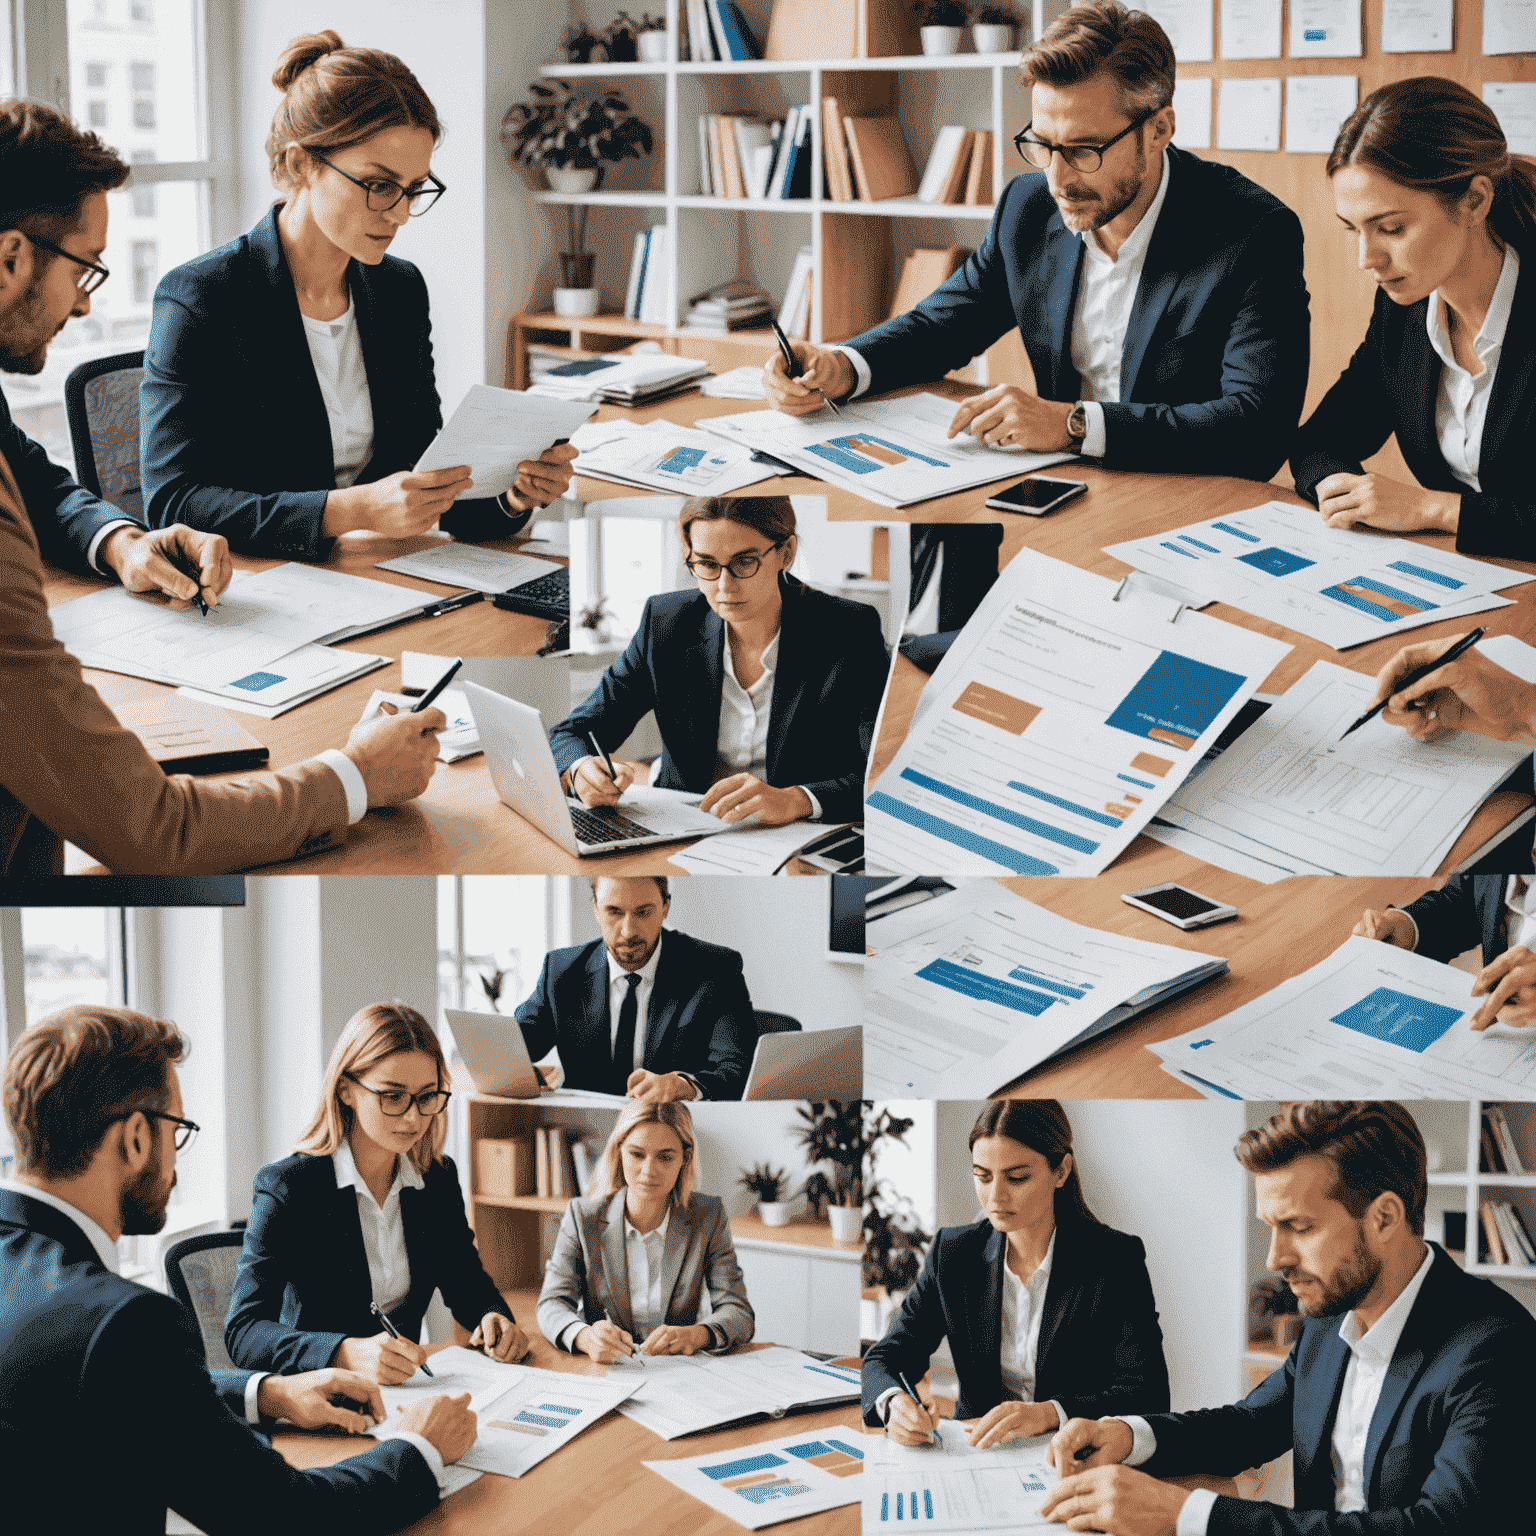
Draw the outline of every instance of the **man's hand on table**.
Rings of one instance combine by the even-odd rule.
[[[1043,400],[1032,391],[1017,385],[999,385],[960,403],[946,436],[953,438],[963,431],[988,446],[1021,448],[1035,452],[1064,452],[1070,449],[1074,441],[1067,429],[1067,421],[1075,407],[1075,402],[1066,403]]]
[[[353,727],[344,751],[358,769],[367,790],[369,810],[401,804],[420,796],[430,784],[438,754],[437,733],[447,728],[446,715],[435,706],[420,713],[385,714],[369,718]]]
[[[227,541],[220,535],[202,532],[180,523],[150,531],[138,526],[122,526],[110,531],[97,550],[97,562],[113,572],[127,590],[140,593],[160,593],[170,599],[170,606],[185,609],[199,593],[211,608],[217,605],[219,595],[228,587],[233,574]],[[196,578],[178,568],[178,559],[199,573]]]
[[[1536,742],[1536,684],[1526,683],[1473,648],[1448,665],[1436,669],[1409,689],[1401,685],[1412,672],[1446,654],[1461,636],[1407,645],[1382,668],[1369,707],[1388,701],[1381,718],[1387,723],[1405,729],[1416,741],[1429,742],[1452,730],[1463,729],[1497,740],[1525,743]]]
[[[267,1418],[284,1420],[301,1429],[333,1428],[348,1434],[361,1434],[384,1421],[386,1412],[376,1383],[355,1371],[329,1367],[293,1375],[268,1375],[257,1388],[257,1410]]]

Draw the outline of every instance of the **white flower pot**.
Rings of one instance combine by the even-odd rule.
[[[862,1236],[863,1214],[862,1207],[831,1206],[829,1212],[833,1240],[842,1243],[852,1243],[860,1241]]]
[[[920,31],[923,54],[930,56],[954,55],[959,52],[963,31],[962,27],[923,26]]]
[[[792,1202],[765,1202],[759,1201],[759,1211],[764,1224],[771,1227],[787,1226],[791,1216]]]
[[[1005,24],[976,24],[972,29],[975,50],[978,54],[1003,53],[1010,52],[1013,47],[1013,27]]]
[[[600,302],[600,290],[596,288],[570,288],[556,287],[553,291],[553,301],[555,313],[563,317],[577,318],[594,316],[598,313]]]
[[[576,168],[545,166],[545,174],[552,190],[563,193],[578,193],[592,190],[596,183],[597,173],[595,168],[580,169]]]
[[[637,38],[637,45],[640,61],[653,63],[662,63],[666,61],[668,34],[664,31],[641,32]]]

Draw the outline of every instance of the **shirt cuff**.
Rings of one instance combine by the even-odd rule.
[[[1080,456],[1102,458],[1106,451],[1106,426],[1103,406],[1100,402],[1084,401],[1083,405],[1086,421],[1086,434],[1079,448]]]
[[[367,789],[361,774],[354,763],[342,752],[336,749],[327,749],[318,754],[318,760],[329,766],[342,782],[347,802],[349,826],[356,825],[367,812]]]
[[[252,1374],[246,1383],[244,1397],[245,1414],[247,1423],[253,1426],[259,1424],[260,1416],[258,1405],[258,1395],[261,1384],[272,1373],[258,1372]]]
[[[1058,1429],[1065,1426],[1068,1421],[1068,1416],[1062,1404],[1057,1400],[1049,1400],[1050,1406],[1054,1408],[1058,1416]]]
[[[1392,908],[1407,918],[1413,929],[1413,941],[1409,948],[1416,953],[1420,938],[1420,934],[1416,921],[1406,909],[1398,908]]]
[[[116,530],[123,527],[131,527],[143,529],[143,525],[127,518],[120,518],[107,523],[97,530],[87,549],[87,562],[90,567],[104,575],[115,575],[115,573],[99,564],[97,557],[101,546],[109,535]]]
[[[706,1097],[696,1077],[688,1073],[680,1072],[675,1075],[681,1076],[692,1088],[694,1099],[702,1102]]]
[[[1140,1465],[1151,1458],[1156,1449],[1155,1435],[1146,1419],[1141,1416],[1119,1416],[1120,1421],[1131,1429],[1133,1437],[1133,1445],[1130,1454],[1125,1457],[1122,1464],[1133,1467]]]
[[[868,392],[872,383],[872,373],[868,364],[859,352],[847,346],[837,346],[831,349],[844,354],[853,365],[857,380],[856,386],[847,399],[855,399]]]
[[[811,805],[812,809],[811,815],[807,819],[814,822],[821,820],[823,813],[820,802],[810,789],[801,784],[798,788],[805,794]]]
[[[440,1495],[446,1490],[446,1468],[441,1454],[427,1439],[418,1433],[402,1429],[381,1431],[376,1438],[381,1440],[397,1439],[409,1443],[422,1455],[437,1484]]]
[[[569,1353],[575,1354],[575,1340],[580,1331],[588,1325],[580,1321],[568,1325],[557,1338],[558,1346]]]
[[[1190,1492],[1180,1510],[1177,1521],[1175,1536],[1206,1536],[1210,1515],[1217,1497],[1216,1493],[1207,1489],[1198,1489]]]

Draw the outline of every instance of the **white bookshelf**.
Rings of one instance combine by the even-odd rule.
[[[1486,1101],[1470,1101],[1467,1105],[1467,1138],[1465,1171],[1453,1173],[1436,1172],[1430,1176],[1431,1187],[1462,1194],[1467,1224],[1466,1271],[1470,1273],[1506,1280],[1536,1282],[1536,1266],[1484,1263],[1479,1257],[1483,1240],[1478,1208],[1483,1200],[1510,1200],[1520,1210],[1527,1228],[1536,1234],[1536,1193],[1520,1197],[1513,1192],[1536,1191],[1536,1174],[1513,1175],[1479,1171],[1481,1114]],[[1536,1105],[1499,1101],[1524,1166],[1536,1168]]]

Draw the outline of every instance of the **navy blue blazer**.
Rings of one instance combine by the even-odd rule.
[[[1119,402],[1104,404],[1107,468],[1270,478],[1287,457],[1303,403],[1309,364],[1309,306],[1303,274],[1302,229],[1297,216],[1278,199],[1229,167],[1172,147],[1167,151],[1169,184],[1143,268],[1123,349]],[[1082,238],[1065,227],[1041,172],[1015,177],[1005,189],[982,245],[953,276],[912,310],[847,341],[871,366],[873,391],[885,391],[938,378],[969,363],[1016,324],[1029,357],[1040,398],[1062,402],[1079,398],[1080,381],[1071,357],[1071,334],[1084,256]]]
[[[332,1158],[298,1153],[262,1168],[255,1178],[253,1205],[226,1320],[225,1343],[232,1362],[242,1367],[290,1374],[329,1366],[342,1340],[379,1334],[382,1326],[370,1310],[371,1283],[353,1187],[337,1188]],[[488,1312],[513,1315],[482,1266],[467,1219],[453,1161],[444,1157],[425,1171],[423,1190],[401,1189],[400,1208],[411,1275],[410,1294],[389,1315],[405,1338],[419,1339],[425,1311],[437,1289],[457,1322],[472,1332]]]
[[[740,1100],[756,1044],[756,1026],[739,953],[669,928],[664,933],[646,1020],[645,1068],[655,1073],[684,1072],[694,1077],[708,1100]],[[622,1093],[613,1071],[606,946],[598,940],[548,953],[533,993],[514,1012],[531,1059],[536,1061],[557,1047],[569,1089]]]
[[[1037,1402],[1059,1401],[1070,1417],[1100,1417],[1165,1411],[1170,1401],[1161,1330],[1141,1239],[1096,1223],[1076,1221],[1059,1225],[1038,1340],[1034,1397]],[[903,1375],[914,1384],[927,1372],[932,1354],[947,1336],[959,1380],[956,1418],[978,1418],[1008,1398],[1001,1377],[1002,1314],[1006,1237],[984,1220],[940,1230],[931,1246],[922,1273],[887,1334],[865,1353],[862,1394],[865,1423],[879,1424],[876,1402]]]
[[[277,227],[278,204],[246,235],[169,271],[157,286],[141,388],[141,482],[148,522],[157,527],[179,522],[224,535],[233,549],[270,556],[324,559],[332,542],[319,533],[327,494],[336,485],[328,419]],[[355,309],[373,411],[373,454],[357,483],[371,483],[412,467],[443,424],[434,377],[426,285],[415,265],[387,254],[376,268],[350,261],[345,276]],[[508,515],[493,498],[458,501],[440,520],[442,530],[466,541],[508,537],[523,527],[532,513]]]
[[[51,460],[44,449],[16,426],[5,398],[0,393],[0,451],[14,474],[45,562],[81,573],[100,574],[89,565],[86,557],[95,535],[108,523],[126,521],[142,525],[138,519],[89,492],[74,481],[68,471]]]
[[[866,765],[889,663],[877,612],[868,605],[786,583],[767,744],[766,778],[775,787],[805,786],[817,799],[828,822],[862,821]],[[587,699],[551,731],[551,747],[560,773],[590,754],[589,731],[609,750],[617,749],[646,715],[654,711],[664,746],[658,786],[704,793],[717,778],[717,748],[724,669],[725,625],[700,591],[682,591],[649,597],[636,634]]]
[[[1334,472],[1363,473],[1362,461],[1378,451],[1393,434],[1413,476],[1423,488],[1462,495],[1455,548],[1468,554],[1536,559],[1536,492],[1531,484],[1531,443],[1536,440],[1536,252],[1522,266],[1485,414],[1478,473],[1482,492],[1475,492],[1452,473],[1439,448],[1435,409],[1443,365],[1429,340],[1426,323],[1428,298],[1404,309],[1378,289],[1367,334],[1343,373],[1299,431],[1290,459],[1297,492],[1316,503],[1316,485]]]
[[[1529,1518],[1530,1394],[1536,1375],[1536,1318],[1489,1280],[1468,1276],[1434,1244],[1435,1257],[1403,1330],[1369,1428],[1364,1460],[1365,1513],[1336,1514],[1330,1441],[1349,1354],[1335,1317],[1307,1320],[1283,1368],[1274,1372],[1241,1403],[1214,1409],[1150,1417],[1157,1449],[1141,1470],[1160,1477],[1202,1472],[1229,1476],[1293,1451],[1294,1508],[1218,1496],[1208,1526],[1208,1536],[1457,1536],[1516,1529]]]
[[[439,1490],[424,1457],[403,1440],[387,1442],[336,1467],[294,1470],[244,1418],[245,1371],[208,1372],[196,1321],[175,1301],[105,1270],[86,1235],[67,1216],[40,1201],[0,1189],[0,1465],[9,1469],[8,1505],[25,1525],[27,1508],[51,1530],[163,1536],[168,1507],[210,1533],[395,1531],[436,1507]],[[81,1426],[93,1427],[89,1451],[82,1456]]]
[[[1427,892],[1402,909],[1415,921],[1420,935],[1416,952],[1445,964],[1480,944],[1484,966],[1490,963],[1508,948],[1507,909],[1503,900],[1507,887],[1507,875],[1453,875],[1440,890]]]

